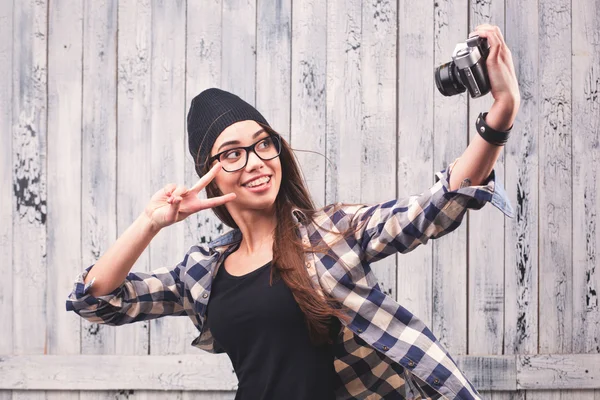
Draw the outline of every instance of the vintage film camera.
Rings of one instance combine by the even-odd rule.
[[[490,45],[488,43],[487,39],[476,36],[467,39],[466,42],[457,44],[454,50],[451,61],[440,66],[435,69],[435,79],[436,85],[441,94],[445,96],[451,96],[462,93],[467,89],[473,99],[488,94],[491,89],[486,64],[486,60],[489,54]]]

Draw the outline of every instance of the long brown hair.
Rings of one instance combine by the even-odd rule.
[[[312,285],[311,281],[305,266],[305,252],[326,251],[327,247],[324,243],[316,248],[305,247],[300,240],[292,215],[292,209],[297,208],[311,221],[318,211],[304,183],[296,157],[286,140],[270,127],[259,123],[269,134],[278,136],[281,143],[281,151],[279,156],[282,168],[282,176],[280,189],[275,201],[277,223],[275,231],[273,249],[273,269],[271,279],[276,275],[280,276],[291,291],[300,308],[304,314],[311,340],[315,344],[330,343],[330,318],[336,317],[348,323],[350,318],[343,312],[344,306],[324,292],[322,297]],[[224,204],[211,209],[223,223],[232,228],[237,229],[237,225],[227,210]],[[222,194],[213,180],[206,188],[208,198],[216,197]],[[206,174],[211,167],[206,161],[202,170],[202,175]],[[353,229],[340,233],[341,239],[357,229]]]

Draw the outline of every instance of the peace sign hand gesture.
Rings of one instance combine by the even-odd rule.
[[[203,176],[193,187],[189,189],[182,185],[170,184],[159,190],[154,194],[145,209],[145,213],[153,225],[158,229],[166,227],[180,221],[197,212],[202,210],[219,206],[235,199],[236,195],[232,193],[217,197],[208,199],[200,199],[198,196],[199,192],[207,186],[216,176],[222,169],[218,161],[205,176]]]

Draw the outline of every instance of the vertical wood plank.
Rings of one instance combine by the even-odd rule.
[[[222,21],[222,89],[232,92],[250,104],[255,106],[256,70],[256,0],[223,0]]]
[[[362,190],[361,174],[362,158],[362,139],[361,135],[362,117],[362,76],[361,69],[362,21],[361,2],[354,0],[334,0],[327,3],[327,135],[327,156],[333,162],[326,167],[326,204],[337,202],[360,202]]]
[[[600,262],[597,253],[600,248],[600,233],[597,228],[600,224],[600,143],[600,4],[593,0],[572,2],[572,34],[573,56],[572,60],[573,126],[573,154],[578,156],[573,158],[573,327],[573,353],[600,353]]]
[[[398,85],[397,97],[398,109],[398,136],[397,173],[398,197],[405,197],[427,189],[428,183],[432,183],[434,167],[433,162],[433,104],[435,85],[433,77],[433,64],[434,2],[414,2],[406,0],[400,0],[398,12],[398,47],[397,51]],[[411,311],[428,326],[432,328],[432,267],[433,245],[419,247],[407,254],[398,256],[397,287],[398,302]],[[413,68],[418,64],[421,68]]]
[[[375,2],[362,2],[362,28],[360,60],[361,76],[362,121],[360,126],[361,130],[362,166],[360,173],[361,185],[361,203],[376,203],[388,201],[396,198],[396,107],[397,17],[397,1],[383,0]],[[381,290],[396,300],[396,256],[391,256],[378,263],[374,268]]]
[[[14,192],[10,190],[13,180],[13,163],[12,159],[13,153],[13,83],[13,79],[0,79],[0,144],[0,183],[3,188],[0,192],[0,263],[3,273],[3,278],[0,284],[0,315],[11,316],[14,310],[13,289],[13,206]],[[0,76],[13,78],[13,1],[0,2],[0,36],[12,39],[0,41]],[[0,354],[11,354],[13,350],[13,327],[12,318],[9,318],[8,323],[0,324]],[[9,400],[12,396],[10,391],[2,391],[3,400]]]
[[[469,213],[468,230],[468,278],[469,282],[468,305],[468,327],[469,335],[468,352],[482,354],[503,354],[504,286],[504,215],[490,205],[481,211]],[[491,0],[483,2],[475,1],[470,4],[469,32],[473,31],[478,25],[486,23],[499,26],[506,41],[504,21],[504,0]],[[489,93],[483,97],[475,99],[469,98],[469,142],[478,134],[475,128],[475,121],[480,112],[488,111],[494,101],[493,96]],[[494,168],[496,179],[504,184],[504,152],[502,152]]]
[[[538,72],[538,43],[539,37],[538,0],[506,0],[506,30],[505,39],[510,47],[521,94],[521,105],[514,124],[514,132],[506,146],[505,154],[506,178],[506,188],[509,198],[515,209],[516,218],[505,220],[505,331],[504,354],[536,354],[538,346],[538,201],[538,135],[539,131],[538,118],[539,91]]]
[[[65,1],[51,4],[48,8],[48,64],[49,68],[48,79],[48,223],[47,258],[48,262],[47,297],[48,315],[47,350],[49,354],[79,354],[81,343],[81,318],[74,313],[66,313],[64,307],[64,296],[72,289],[73,279],[78,273],[81,267],[81,202],[81,157],[82,65],[83,5],[80,1]],[[80,398],[79,391],[46,391],[46,399],[67,400],[75,400]]]
[[[49,8],[48,85],[48,194],[48,273],[48,315],[50,323],[48,327],[48,354],[79,354],[81,342],[81,318],[74,313],[65,312],[65,296],[72,288],[74,278],[81,270],[81,204],[79,200],[81,196],[81,145],[82,65],[83,5],[80,1],[56,2]]]
[[[468,220],[466,216],[460,227],[450,234],[433,243],[433,332],[452,354],[465,354],[467,350],[467,231]],[[455,158],[460,156],[468,144],[467,111],[467,98],[465,93],[450,97],[443,97],[436,88],[434,92],[434,155],[433,160],[434,172],[448,166]],[[468,36],[467,18],[469,9],[467,0],[446,0],[435,2],[434,15],[434,68],[452,60],[451,56],[456,44],[465,41]]]
[[[572,313],[573,309],[572,278],[572,162],[571,148],[572,144],[571,129],[571,2],[567,0],[548,0],[539,3],[540,26],[539,59],[547,61],[539,63],[540,96],[541,100],[539,111],[540,137],[540,183],[539,187],[540,203],[539,209],[540,227],[540,276],[539,317],[544,323],[540,324],[539,339],[539,353],[569,353],[572,349]]]
[[[186,90],[185,117],[188,112],[192,99],[203,90],[213,87],[221,87],[221,54],[222,40],[221,15],[223,6],[221,0],[210,0],[201,2],[189,1],[187,5],[187,43],[186,66]],[[188,217],[185,223],[186,230],[185,235],[187,244],[186,248],[194,244],[206,244],[225,232],[226,228],[222,222],[210,211],[206,210]],[[194,170],[195,161],[188,152],[188,138],[186,133],[185,142],[185,154],[187,161],[185,165],[186,182],[193,186],[199,178]],[[204,189],[201,193],[201,198],[207,198]]]
[[[185,75],[186,93],[185,114],[186,116],[192,99],[203,90],[212,87],[221,87],[222,65],[221,57],[222,39],[223,32],[221,22],[221,15],[223,11],[222,0],[209,0],[201,2],[187,1],[187,28],[186,35],[187,39],[186,70]],[[185,234],[186,248],[194,244],[205,245],[229,230],[216,216],[211,210],[205,210],[188,217],[185,221]],[[192,186],[199,178],[194,169],[194,161],[189,153],[186,133],[185,142],[185,152],[186,156],[185,171],[186,181]],[[196,354],[200,357],[215,357],[188,345],[199,333],[192,323],[188,322],[186,329],[187,345],[184,352]],[[219,399],[219,394],[212,395],[198,392],[182,392],[182,400],[190,400],[205,397],[209,399]],[[230,362],[227,355],[221,354],[224,362]],[[200,198],[207,198],[204,190],[200,194]]]
[[[116,239],[116,226],[115,222],[116,208],[115,200],[116,194],[116,85],[115,81],[117,16],[117,1],[84,3],[83,54],[82,150],[81,227],[82,259],[82,268],[93,265]],[[82,354],[113,354],[115,350],[115,327],[90,323],[82,319]]]
[[[290,137],[291,55],[291,0],[261,0],[257,2],[256,39],[256,107],[265,117],[271,126],[289,141]]]
[[[13,190],[0,190],[0,264],[3,268],[3,278],[0,284],[0,315],[11,315],[13,311],[13,215]],[[12,162],[13,146],[13,79],[0,79],[0,143],[4,144],[0,148],[0,183],[5,188],[10,188],[13,180],[13,168]],[[0,2],[0,36],[11,39],[0,42],[0,76],[13,77],[13,1]],[[10,320],[0,326],[0,354],[11,354],[13,350],[13,324]],[[6,390],[0,390],[0,400],[12,400],[12,391]]]
[[[296,152],[307,186],[317,207],[325,206],[325,177],[326,161],[325,157],[326,123],[326,103],[327,37],[327,3],[317,0],[292,2],[292,39],[291,96],[291,123],[290,136],[291,143]]]
[[[152,15],[151,2],[147,0],[118,1],[118,128],[117,169],[117,231],[119,235],[142,213],[149,199],[156,189],[151,187],[152,139],[151,121],[153,109],[151,104],[152,84],[151,70],[152,64]],[[149,332],[152,321],[144,321],[139,323],[118,327],[116,333],[116,348],[118,354],[147,354],[149,350]],[[149,271],[149,252],[148,247],[133,266],[132,271]]]
[[[185,43],[186,11],[185,0],[170,1],[152,1],[152,39],[151,124],[151,151],[150,155],[151,185],[149,199],[151,194],[170,182],[191,187],[193,183],[184,182],[184,120],[183,115],[185,95]],[[180,354],[190,344],[190,340],[182,334],[190,323],[189,317],[182,318],[161,318],[153,321],[150,339],[152,354]],[[150,246],[150,268],[173,267],[184,257],[184,223],[178,223],[159,233]]]
[[[13,354],[43,354],[47,352],[46,332],[48,327],[46,299],[47,265],[46,256],[47,220],[46,188],[47,116],[47,1],[14,1],[14,28],[20,44],[13,47],[13,176],[12,188],[15,199],[13,213],[13,304],[16,308],[12,311],[13,321]],[[43,396],[43,391],[35,395]],[[22,395],[16,393],[13,398]]]

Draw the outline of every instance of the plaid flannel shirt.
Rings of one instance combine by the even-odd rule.
[[[347,307],[351,322],[343,327],[334,346],[334,367],[337,372],[336,399],[480,399],[478,392],[425,324],[395,301],[380,290],[370,264],[397,252],[406,253],[431,239],[438,238],[456,229],[460,224],[467,209],[479,209],[490,202],[508,216],[513,218],[513,210],[500,184],[495,181],[494,170],[481,185],[449,190],[450,169],[438,172],[433,186],[421,194],[374,205],[332,205],[325,208],[310,222],[298,209],[292,212],[304,245],[329,244],[327,253],[306,253],[306,268],[317,291],[329,293]],[[160,268],[149,273],[131,272],[121,286],[105,296],[93,297],[87,293],[91,284],[84,285],[84,280],[92,265],[80,274],[67,300],[67,309],[92,322],[118,325],[170,315],[189,316],[200,333],[191,345],[213,353],[224,352],[212,337],[206,313],[214,277],[224,258],[238,247],[241,237],[239,230],[232,230],[206,246],[192,246],[181,263],[172,268]],[[360,225],[361,229],[342,241],[335,233]]]

